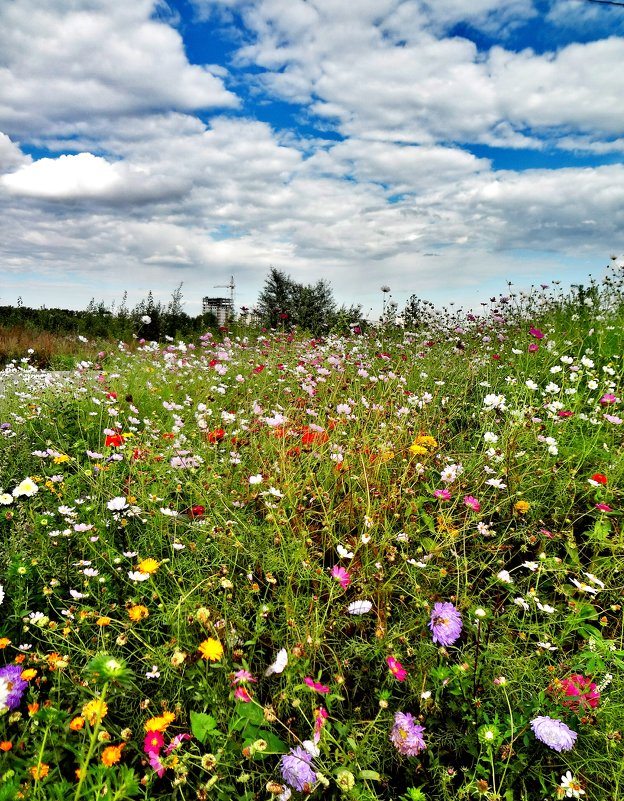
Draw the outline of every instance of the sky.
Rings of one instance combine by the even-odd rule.
[[[624,253],[624,5],[586,0],[140,0],[4,0],[0,4],[0,304],[84,309],[91,301],[120,305],[125,291],[130,309],[151,291],[164,304],[180,284],[187,313],[200,314],[202,296],[227,296],[234,277],[236,306],[254,305],[272,266],[301,283],[329,280],[338,303],[361,304],[368,317],[378,316],[384,297],[403,307],[410,296],[470,309],[497,292],[518,291],[559,279],[563,286],[601,276],[612,255]]]

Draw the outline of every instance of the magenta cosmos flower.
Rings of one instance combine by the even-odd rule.
[[[343,567],[336,565],[331,569],[331,576],[339,582],[341,586],[345,589],[348,587],[351,582],[351,578],[349,572]]]
[[[464,497],[464,504],[476,512],[479,512],[481,508],[479,501],[473,496],[468,495]]]
[[[542,331],[532,326],[529,330],[529,334],[533,336],[537,339],[543,339],[544,335]]]
[[[390,735],[390,740],[396,748],[402,755],[409,756],[416,756],[427,747],[423,737],[424,731],[424,727],[416,723],[414,717],[409,713],[396,712],[394,718],[394,723]]]
[[[407,677],[408,673],[403,667],[399,660],[398,660],[392,656],[388,656],[386,659],[390,673],[399,681],[404,681]]]
[[[445,646],[453,645],[461,635],[462,627],[462,622],[460,614],[453,604],[446,602],[443,603],[439,602],[434,605],[431,615],[429,626],[432,632],[434,644]]]
[[[593,709],[598,706],[600,698],[600,692],[594,682],[580,674],[574,674],[561,681],[561,687],[565,696],[562,700],[563,705],[571,708],[576,711],[581,708],[588,706]]]
[[[558,719],[554,719],[548,716],[537,716],[530,724],[535,736],[538,740],[554,750],[558,752],[568,751],[573,748],[578,734],[572,730],[564,723]]]

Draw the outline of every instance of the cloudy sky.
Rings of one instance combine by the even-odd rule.
[[[304,283],[328,278],[337,299],[379,314],[384,283],[400,307],[411,294],[440,303],[476,304],[511,281],[518,289],[559,278],[565,284],[601,274],[611,255],[624,252],[624,5],[584,0],[143,0],[5,0],[0,3],[0,304],[85,308],[90,299],[119,302],[125,290],[131,306],[150,290],[165,303],[180,282],[188,313],[200,313],[202,295],[228,295],[214,286],[236,281],[236,305],[253,305],[272,265]]]

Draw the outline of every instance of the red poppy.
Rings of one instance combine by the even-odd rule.
[[[606,486],[608,482],[607,477],[603,474],[595,474],[591,477],[594,482],[595,482]]]
[[[320,432],[307,429],[302,435],[302,444],[324,443],[329,440],[329,435],[324,431]]]
[[[225,435],[225,431],[222,429],[216,429],[211,431],[207,433],[207,438],[210,443],[215,443],[219,442],[223,439]]]
[[[118,447],[123,444],[125,440],[121,434],[114,434],[112,435],[107,435],[105,439],[105,447]]]

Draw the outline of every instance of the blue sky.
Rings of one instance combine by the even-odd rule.
[[[400,308],[412,293],[441,305],[453,301],[467,309],[511,283],[519,290],[558,279],[565,285],[600,275],[611,256],[624,253],[624,76],[624,6],[580,0],[256,0],[46,0],[17,0],[0,4],[0,303],[84,308],[91,300],[119,303],[125,290],[131,306],[151,291],[165,303],[181,281],[188,313],[200,313],[202,296],[222,293],[214,288],[235,279],[237,305],[253,305],[272,265],[304,283],[328,279],[340,303],[359,303],[373,317],[381,310],[381,285],[389,285]]]

